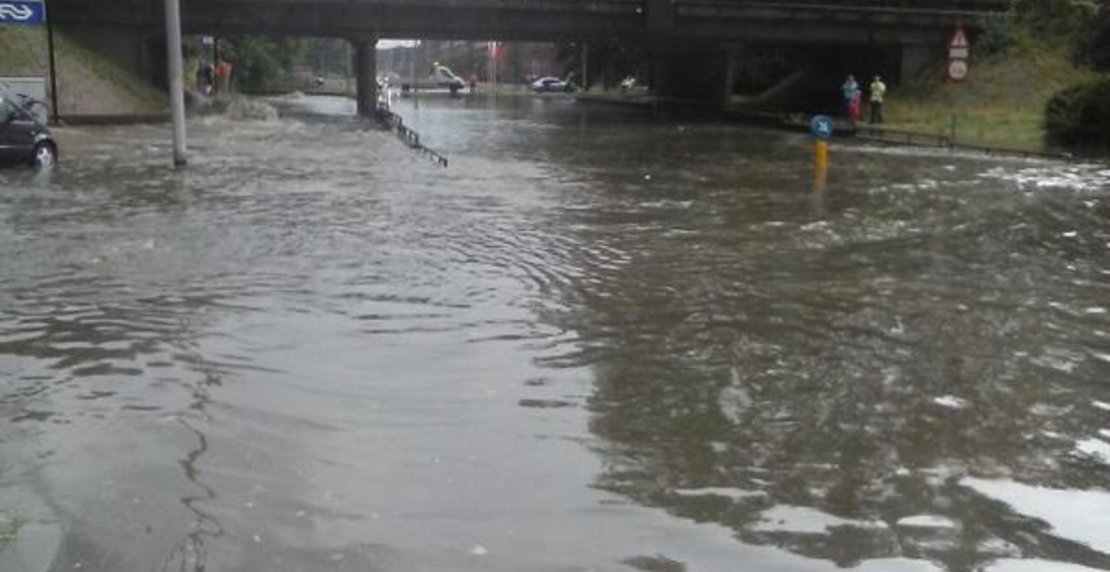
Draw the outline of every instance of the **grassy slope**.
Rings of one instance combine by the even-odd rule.
[[[165,95],[112,62],[58,33],[55,37],[59,99],[59,107],[62,114],[118,114],[159,112],[167,107]],[[37,28],[0,27],[0,53],[5,54],[0,60],[0,75],[45,77],[48,72],[48,61],[45,31]]]
[[[1023,40],[1006,52],[970,62],[970,75],[964,82],[953,84],[946,82],[943,64],[932,66],[919,80],[891,93],[886,106],[888,127],[933,133],[949,133],[952,115],[956,117],[956,142],[1028,150],[1042,150],[1044,146],[1043,111],[1046,102],[1056,91],[1092,76],[1092,72],[1074,68],[1067,49],[1029,40]]]

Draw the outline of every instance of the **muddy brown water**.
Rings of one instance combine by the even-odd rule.
[[[62,130],[63,164],[53,173],[0,170],[0,520],[59,531],[45,541],[55,571],[832,571],[1078,571],[1110,567],[1110,169],[835,143],[827,190],[814,194],[808,137],[709,122],[667,121],[559,100],[427,99],[397,107],[426,144],[452,160],[445,170],[354,119],[347,100],[286,99],[283,119],[266,123],[203,118],[190,122],[191,165],[180,173],[168,169],[168,128],[148,126]]]

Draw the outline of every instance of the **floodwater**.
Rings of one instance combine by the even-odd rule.
[[[1082,571],[1110,567],[1110,169],[834,143],[827,190],[814,193],[807,137],[716,123],[670,121],[556,100],[428,99],[397,107],[427,145],[451,159],[446,169],[353,118],[349,101],[294,99],[280,122],[190,121],[191,166],[172,172],[165,126],[65,129],[62,164],[54,173],[0,170],[0,530],[17,539],[0,550],[0,568],[99,571],[648,571]]]

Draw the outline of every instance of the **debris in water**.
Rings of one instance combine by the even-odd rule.
[[[944,407],[955,409],[966,409],[970,404],[968,400],[958,397],[950,395],[945,395],[933,399],[933,402]]]

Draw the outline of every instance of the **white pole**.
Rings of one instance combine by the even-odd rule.
[[[172,109],[173,131],[173,162],[175,167],[181,167],[186,165],[186,143],[184,97],[181,27],[180,20],[179,0],[165,0],[169,85],[169,93]]]

